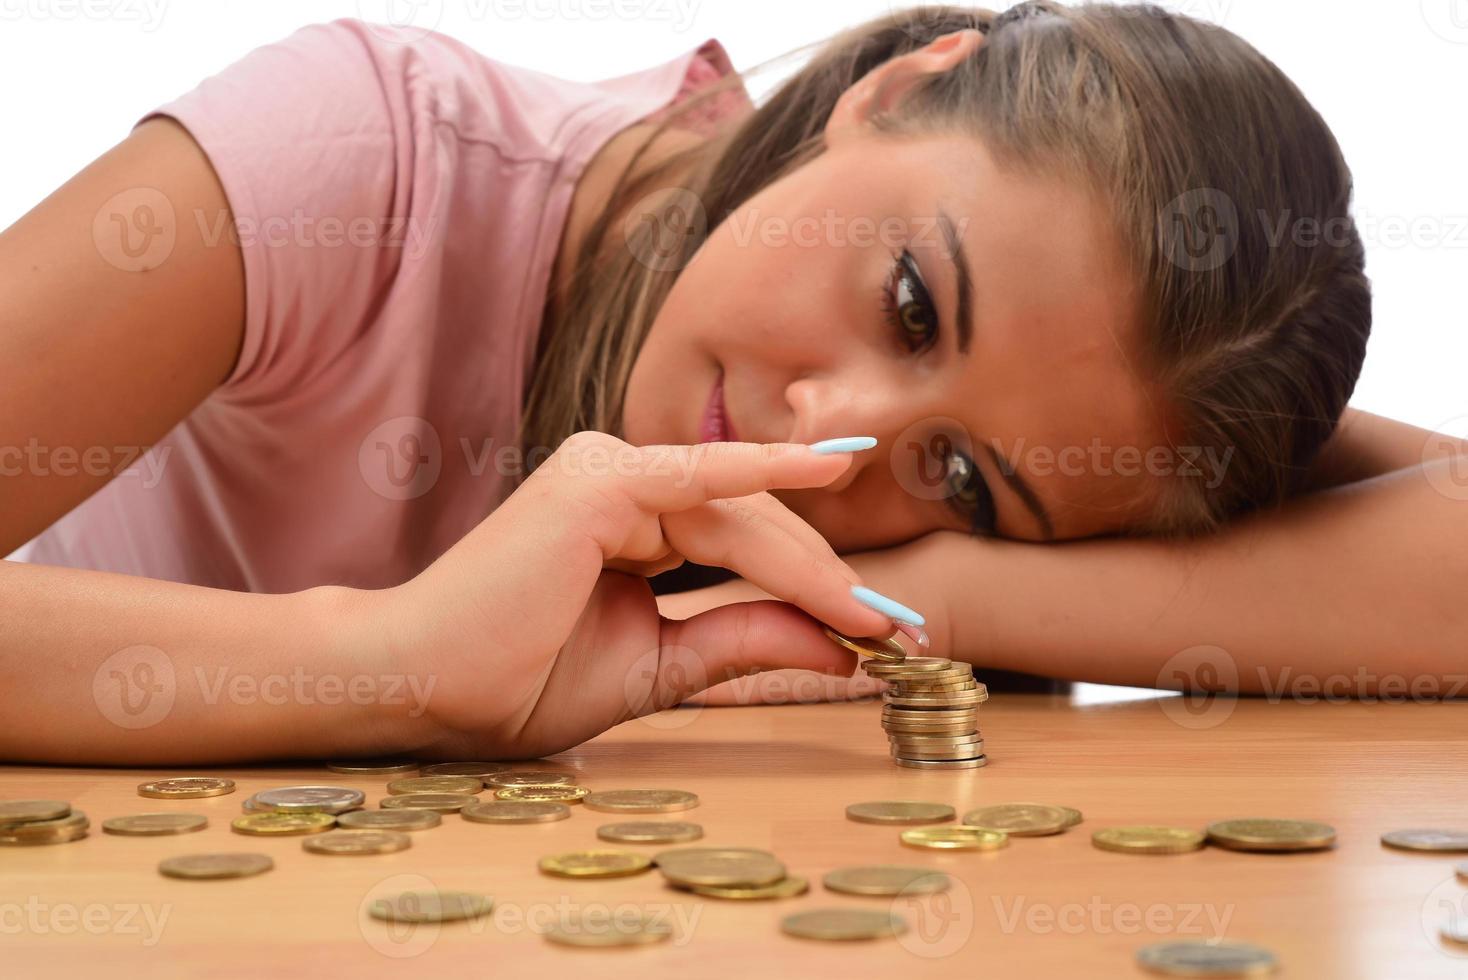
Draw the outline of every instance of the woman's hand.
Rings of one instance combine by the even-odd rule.
[[[850,466],[850,453],[819,454],[800,444],[709,443],[696,446],[633,447],[605,433],[575,433],[480,525],[415,579],[387,593],[384,629],[391,654],[402,667],[435,680],[426,713],[407,724],[406,747],[431,756],[533,757],[563,750],[631,718],[673,706],[710,685],[768,668],[795,667],[850,676],[856,658],[824,636],[820,623],[853,636],[888,636],[894,631],[890,618],[859,603],[849,589],[861,579],[812,528],[768,494],[769,489],[823,487]],[[645,576],[675,566],[685,559],[731,569],[775,598],[724,606],[681,620],[664,619]]]

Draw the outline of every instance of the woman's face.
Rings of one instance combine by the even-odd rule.
[[[843,552],[893,545],[941,528],[1033,540],[1076,538],[1116,530],[1139,513],[1159,467],[1148,463],[1148,449],[1165,446],[1154,404],[1161,396],[1142,381],[1134,357],[1137,303],[1101,209],[1079,187],[1000,169],[979,142],[969,137],[885,138],[866,132],[828,141],[827,152],[759,193],[716,229],[681,274],[652,326],[629,380],[622,437],[634,444],[706,442],[701,424],[715,387],[721,383],[732,438],[747,442],[811,442],[841,436],[877,437],[877,448],[855,454],[851,469],[825,488],[773,492]]]

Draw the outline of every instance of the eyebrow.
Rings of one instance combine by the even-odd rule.
[[[989,455],[993,466],[1038,522],[1044,539],[1051,542],[1054,538],[1053,522],[1031,487],[1019,474],[1016,468],[1008,466],[1000,459],[996,450],[988,442],[980,443]]]
[[[957,324],[958,350],[965,355],[969,352],[973,334],[972,305],[973,283],[969,264],[962,240],[952,219],[939,207],[938,212],[938,222],[944,238],[948,257],[953,262],[957,284]]]

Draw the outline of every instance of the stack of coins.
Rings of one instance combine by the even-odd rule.
[[[0,846],[21,846],[65,843],[81,839],[87,835],[89,821],[84,812],[73,810],[68,802],[39,800],[20,800],[16,801],[0,801]]]
[[[883,695],[882,725],[890,740],[892,758],[898,766],[917,769],[974,769],[986,765],[983,742],[977,726],[978,706],[989,698],[986,686],[974,680],[971,665],[934,657],[907,657],[901,645],[892,639],[850,638],[826,627],[826,634],[839,644],[867,658],[861,664],[868,675],[889,682],[890,687]]]

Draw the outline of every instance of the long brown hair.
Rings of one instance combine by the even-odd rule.
[[[1109,207],[1142,299],[1139,362],[1167,397],[1165,425],[1174,448],[1193,447],[1228,461],[1220,479],[1156,480],[1146,520],[1122,532],[1180,534],[1210,530],[1232,515],[1279,502],[1302,487],[1307,468],[1333,430],[1359,377],[1372,317],[1362,242],[1349,212],[1352,178],[1329,128],[1294,84],[1252,46],[1221,28],[1147,4],[1069,6],[1033,0],[1003,13],[956,6],[920,7],[879,17],[820,44],[811,59],[736,126],[633,177],[639,159],[631,161],[575,259],[571,288],[545,322],[519,437],[523,451],[544,454],[578,429],[618,431],[627,383],[638,350],[675,280],[712,229],[760,190],[823,151],[822,131],[839,96],[876,66],[949,33],[973,28],[988,40],[963,64],[922,81],[874,125],[893,134],[964,133],[980,139],[1002,164],[1084,181]],[[642,149],[681,117],[743,81],[735,74],[698,93],[668,115]],[[683,187],[649,203],[639,199],[680,167]],[[633,201],[639,221],[622,222]],[[704,213],[690,222],[690,201]]]

